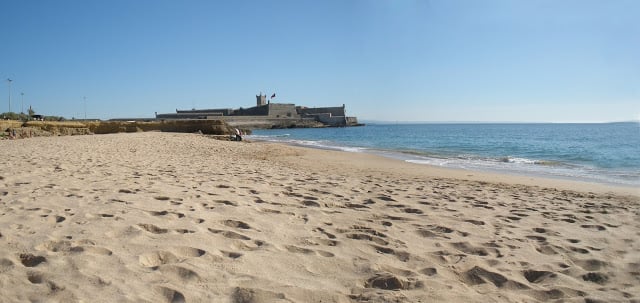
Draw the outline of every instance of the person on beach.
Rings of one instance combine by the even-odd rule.
[[[236,135],[236,139],[234,140],[238,141],[242,141],[242,138],[241,133],[239,129],[235,128]]]

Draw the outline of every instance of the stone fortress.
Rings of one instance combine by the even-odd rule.
[[[323,107],[313,108],[286,103],[273,103],[269,100],[267,100],[267,96],[260,93],[256,98],[256,107],[233,109],[206,109],[176,110],[176,113],[160,114],[156,114],[156,120],[198,119],[223,120],[232,126],[246,128],[281,128],[304,127],[333,127],[360,126],[356,117],[347,117],[344,104],[340,107]]]

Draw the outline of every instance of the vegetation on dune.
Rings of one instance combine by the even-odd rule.
[[[33,115],[35,115],[35,111],[32,110],[34,109],[29,109],[29,111],[27,114],[23,113],[7,112],[0,114],[0,119],[4,120],[29,121],[34,120]],[[67,119],[66,118],[58,116],[44,116],[41,118],[45,121],[64,121]]]

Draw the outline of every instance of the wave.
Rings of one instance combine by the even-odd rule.
[[[558,161],[550,160],[541,160],[531,159],[516,157],[506,156],[508,157],[503,157],[499,158],[499,162],[507,163],[522,164],[540,165],[547,166],[569,166],[569,164]]]
[[[251,135],[246,138],[253,139],[258,141],[277,142],[293,145],[307,147],[329,150],[334,150],[350,152],[362,152],[366,150],[366,148],[349,146],[344,146],[338,145],[329,141],[315,140],[289,139],[290,135],[288,134],[281,134],[277,135],[268,136],[260,135]]]
[[[276,135],[249,135],[245,136],[248,138],[252,138],[258,140],[267,140],[270,138],[284,138],[292,136],[289,134],[278,134]]]
[[[341,144],[330,140],[304,139],[295,138],[288,134],[264,135],[252,135],[248,138],[260,141],[280,142],[287,144],[321,149],[351,152],[365,152],[396,159],[416,164],[429,165],[462,169],[492,171],[503,173],[509,173],[562,178],[612,184],[632,185],[640,185],[640,173],[636,171],[616,170],[594,167],[579,163],[559,161],[552,159],[535,159],[519,156],[483,156],[471,153],[464,154],[451,151],[436,151],[369,147],[348,146],[348,143]]]

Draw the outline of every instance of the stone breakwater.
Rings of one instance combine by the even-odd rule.
[[[76,135],[120,133],[125,133],[155,131],[170,132],[193,133],[198,132],[209,135],[229,135],[234,133],[234,129],[225,122],[218,120],[175,120],[171,121],[142,122],[136,121],[127,122],[119,121],[93,121],[89,122],[81,121],[0,121],[0,138],[23,138],[43,136],[53,136]]]

